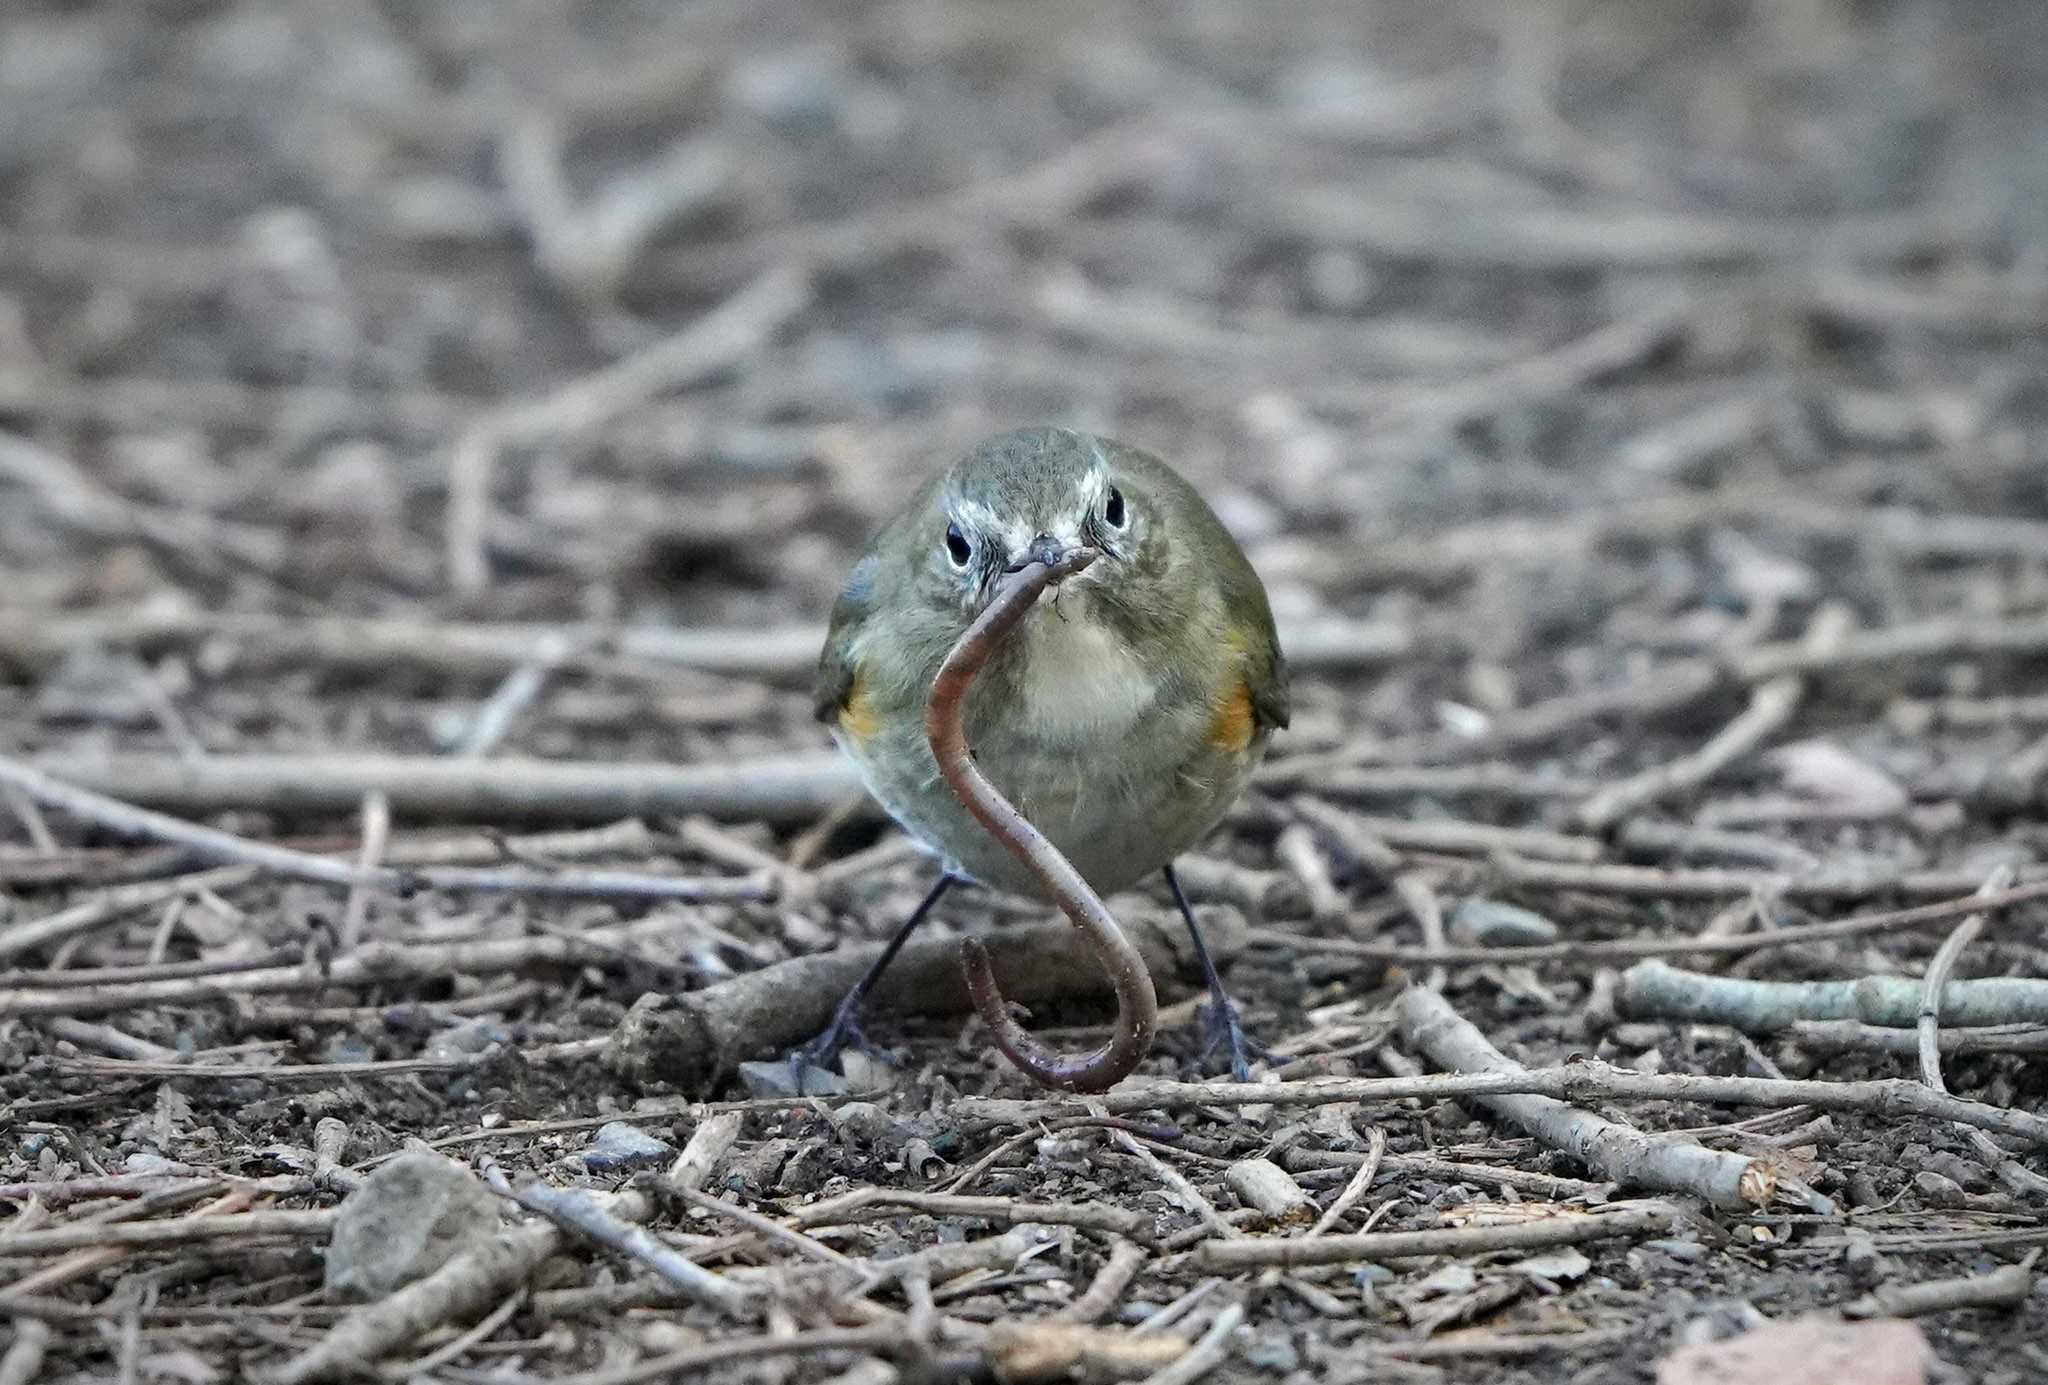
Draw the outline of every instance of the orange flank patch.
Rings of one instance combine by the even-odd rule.
[[[1251,743],[1255,725],[1249,684],[1239,680],[1218,702],[1208,730],[1208,740],[1213,746],[1231,753],[1242,753]]]
[[[864,686],[863,679],[857,672],[837,718],[839,728],[857,741],[865,742],[879,731],[881,723],[880,713]]]

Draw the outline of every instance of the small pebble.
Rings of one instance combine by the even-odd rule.
[[[675,1153],[672,1146],[625,1122],[610,1122],[600,1128],[590,1144],[579,1155],[584,1167],[593,1172],[608,1172],[634,1168],[665,1161]]]
[[[431,1150],[410,1149],[375,1169],[340,1205],[325,1259],[326,1292],[337,1298],[375,1300],[438,1269],[455,1255],[493,1241],[500,1225],[501,1202],[463,1167]]]

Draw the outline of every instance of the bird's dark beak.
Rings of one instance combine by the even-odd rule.
[[[1041,533],[1032,540],[1025,554],[1006,568],[1008,572],[1020,571],[1031,562],[1041,563],[1049,567],[1057,564],[1070,550],[1051,535]]]

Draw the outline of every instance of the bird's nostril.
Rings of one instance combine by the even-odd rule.
[[[1039,534],[1033,539],[1029,551],[1032,560],[1051,566],[1062,556],[1065,547],[1048,534]]]

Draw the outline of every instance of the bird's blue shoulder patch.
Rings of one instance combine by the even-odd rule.
[[[865,604],[872,592],[879,563],[875,555],[870,554],[860,559],[851,570],[842,586],[841,599],[855,605]]]

